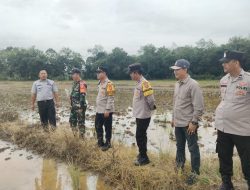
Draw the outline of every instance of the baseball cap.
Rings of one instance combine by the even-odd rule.
[[[170,68],[174,70],[181,69],[189,69],[190,65],[190,62],[184,59],[180,59],[176,61],[174,66],[170,67]]]

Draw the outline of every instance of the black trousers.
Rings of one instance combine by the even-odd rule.
[[[140,156],[142,157],[146,157],[147,155],[147,130],[149,126],[151,118],[143,119],[136,118],[136,126],[137,124],[136,133],[136,139],[137,145],[139,149]]]
[[[248,182],[250,185],[250,136],[242,136],[225,133],[218,130],[217,143],[216,147],[216,151],[218,154],[220,166],[219,172],[220,171],[222,177],[231,177],[233,174],[233,158],[232,160],[234,147],[235,145],[241,161],[242,169],[245,178]]]
[[[38,106],[38,107],[40,118],[41,123],[43,127],[47,127],[50,122],[50,124],[51,126],[56,127],[56,116],[55,105],[53,100],[48,100],[44,101],[39,101],[37,102]]]
[[[97,135],[98,143],[100,145],[104,144],[103,143],[103,132],[104,134],[103,125],[105,128],[105,135],[106,143],[110,143],[112,135],[112,113],[109,114],[109,117],[105,118],[103,113],[96,113],[95,122],[95,127]]]

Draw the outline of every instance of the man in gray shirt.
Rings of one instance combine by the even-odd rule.
[[[112,121],[114,109],[114,99],[115,89],[113,84],[108,78],[108,69],[103,66],[99,66],[97,70],[97,79],[99,80],[98,89],[98,93],[96,99],[96,110],[95,127],[97,134],[98,141],[98,145],[103,151],[107,151],[111,147],[112,127]],[[106,142],[104,144],[103,139],[103,125],[105,128],[105,138]]]
[[[173,112],[172,127],[175,127],[175,132],[177,147],[176,159],[176,163],[177,169],[179,168],[183,169],[186,160],[185,153],[185,146],[187,141],[188,146],[191,156],[191,165],[192,169],[191,174],[188,178],[186,182],[190,185],[194,183],[196,179],[196,175],[200,174],[199,167],[200,169],[200,153],[198,143],[198,136],[197,132],[198,128],[198,123],[203,113],[204,109],[204,105],[202,92],[197,82],[191,78],[188,74],[188,70],[191,64],[185,59],[181,59],[176,61],[175,65],[170,68],[174,70],[175,77],[178,81],[176,82],[174,94],[173,108]]]
[[[48,129],[48,124],[49,122],[53,130],[54,130],[56,126],[56,114],[54,100],[55,98],[56,105],[57,107],[59,102],[58,95],[58,89],[54,82],[54,81],[47,79],[47,71],[42,69],[39,73],[39,78],[41,78],[33,83],[31,92],[32,94],[32,109],[34,112],[35,106],[35,102],[37,101],[38,108],[40,117],[40,120],[43,128],[47,131]]]
[[[151,118],[152,112],[152,111],[156,109],[153,89],[152,88],[149,82],[143,77],[141,64],[137,63],[136,63],[129,65],[128,70],[128,71],[132,80],[136,81],[136,85],[134,90],[133,103],[133,115],[136,119],[136,139],[137,145],[139,149],[139,154],[134,164],[137,166],[141,166],[144,165],[149,164],[150,161],[147,154],[147,130],[149,126]]]
[[[224,72],[228,74],[222,78],[220,82],[221,97],[221,101],[216,110],[215,122],[215,126],[218,130],[217,137],[217,141],[216,150],[218,154],[220,166],[220,171],[222,179],[222,184],[219,190],[229,190],[234,189],[231,179],[231,177],[233,174],[233,159],[232,161],[234,145],[235,145],[241,160],[243,174],[248,183],[249,189],[250,190],[250,114],[250,73],[244,71],[241,66],[243,58],[243,53],[236,51],[224,51],[224,57],[220,60],[224,69]]]

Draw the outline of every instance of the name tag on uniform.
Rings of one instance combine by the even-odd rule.
[[[246,96],[248,91],[248,83],[243,81],[239,83],[236,87],[236,94],[235,92],[236,96]]]

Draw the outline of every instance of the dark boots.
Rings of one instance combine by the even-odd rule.
[[[107,140],[104,144],[103,139],[104,138],[99,138],[98,141],[97,145],[99,146],[97,147],[100,147],[102,151],[107,151],[110,147],[111,149],[111,145],[110,140]]]
[[[101,138],[99,138],[97,143],[98,147],[103,147],[104,145],[103,139]]]
[[[231,180],[231,176],[222,176],[222,183],[219,189],[220,190],[234,190],[233,184]]]
[[[106,141],[106,143],[104,143],[104,144],[101,148],[102,151],[107,151],[110,147],[111,149],[111,145],[110,141]]]
[[[134,162],[135,166],[141,166],[146,165],[150,163],[150,161],[147,155],[148,154],[140,154],[137,156],[137,160]]]

